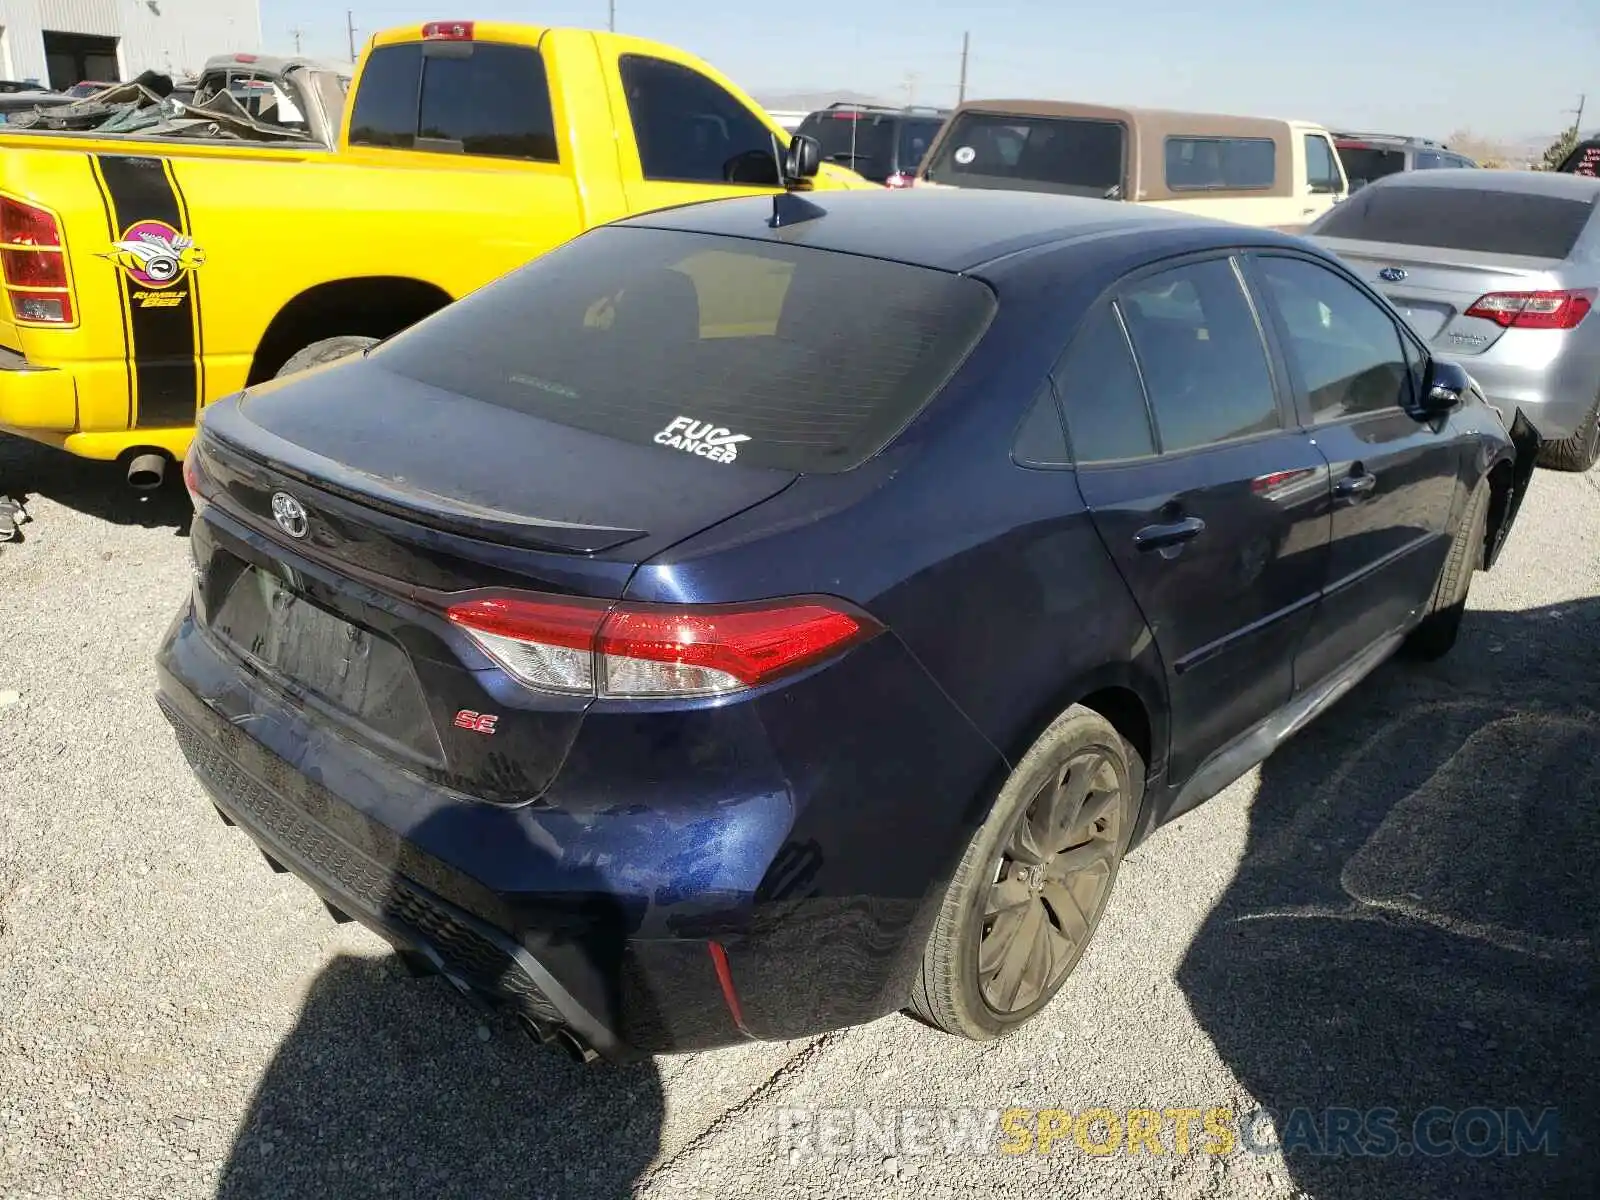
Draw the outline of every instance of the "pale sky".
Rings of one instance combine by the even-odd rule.
[[[831,3],[765,5],[744,0],[615,0],[618,30],[674,43],[710,61],[753,93],[847,88],[889,99],[948,105],[956,99],[962,31],[971,31],[967,97],[1062,98],[1310,119],[1332,126],[1390,130],[1440,138],[1466,126],[1483,135],[1520,138],[1570,125],[1581,92],[1591,92],[1583,126],[1600,128],[1600,0],[1543,0],[1529,4],[1465,0],[1349,0],[1322,5],[1284,0],[1147,0],[1134,4],[1031,0],[984,4],[963,0],[835,0]],[[542,0],[537,5],[498,0],[345,0],[353,3],[358,45],[373,30],[432,19],[499,19],[605,28],[608,0]],[[347,58],[345,11],[314,0],[261,0],[262,33],[267,50],[290,51],[298,27],[305,53]]]

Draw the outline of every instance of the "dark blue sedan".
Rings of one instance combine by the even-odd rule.
[[[590,232],[362,355],[254,389],[210,408],[184,469],[196,502],[194,587],[160,651],[160,702],[218,809],[328,903],[389,937],[407,965],[509,1006],[529,1030],[583,1058],[794,1038],[909,1008],[940,1029],[980,1040],[1014,1027],[1046,1005],[1086,949],[1130,845],[1239,777],[1398,648],[1437,657],[1454,642],[1474,572],[1494,564],[1527,487],[1539,436],[1522,418],[1508,430],[1460,367],[1434,358],[1379,296],[1322,250],[1285,235],[1116,203],[1003,193],[930,191],[754,197],[658,212]]]

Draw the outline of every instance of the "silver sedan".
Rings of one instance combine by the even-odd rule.
[[[1318,220],[1306,232],[1378,288],[1432,347],[1462,363],[1509,426],[1519,407],[1546,440],[1540,464],[1562,470],[1587,471],[1600,457],[1600,315],[1591,312],[1600,305],[1600,179],[1548,172],[1480,170],[1439,170],[1396,174],[1373,182]]]

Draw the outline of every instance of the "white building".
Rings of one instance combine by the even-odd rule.
[[[206,59],[218,53],[260,50],[261,30],[258,0],[0,0],[0,80],[37,80],[59,90],[83,80],[112,82],[128,80],[147,68],[174,75],[197,71]]]

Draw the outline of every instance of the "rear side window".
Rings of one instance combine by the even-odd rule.
[[[381,47],[372,52],[355,99],[349,143],[554,163],[559,157],[547,80],[542,57],[531,47],[488,42],[449,43],[449,53],[425,54],[420,43]]]
[[[1166,185],[1172,191],[1199,190],[1263,189],[1272,187],[1275,181],[1276,145],[1271,138],[1168,137],[1165,142]]]
[[[1229,260],[1212,260],[1176,268],[1139,280],[1123,290],[1119,303],[1145,382],[1161,451],[1170,452],[1226,441],[1279,428],[1281,419],[1264,344],[1242,287]]]
[[[761,154],[768,163],[773,157],[773,132],[729,92],[699,73],[681,65],[645,56],[625,55],[620,58],[620,72],[644,177],[656,181],[728,183],[741,181],[739,160],[746,155]]]
[[[405,149],[412,148],[416,136],[422,60],[420,43],[377,47],[369,55],[355,96],[348,141],[353,145]]]
[[[1097,307],[1083,323],[1054,374],[1055,382],[1066,410],[1074,457],[1078,463],[1113,461],[1152,455],[1156,450],[1143,388],[1124,332],[1115,310],[1108,304]]]
[[[1419,150],[1414,155],[1413,170],[1441,169],[1455,165],[1447,161],[1447,156],[1437,152]]]
[[[1020,117],[970,111],[957,115],[926,170],[928,180],[966,187],[1047,192],[1103,197],[1122,187],[1125,137],[1123,126],[1114,122],[1068,118]]]
[[[391,341],[371,355],[384,368],[464,396],[632,443],[659,445],[664,453],[694,452],[712,464],[740,464],[802,472],[848,471],[883,448],[924,408],[983,334],[997,306],[989,288],[973,279],[912,266],[797,246],[619,225],[589,232],[467,297]]]
[[[1566,258],[1595,209],[1591,202],[1550,196],[1462,187],[1391,186],[1364,190],[1332,210],[1313,226],[1312,232],[1331,237],[1553,259]]]

